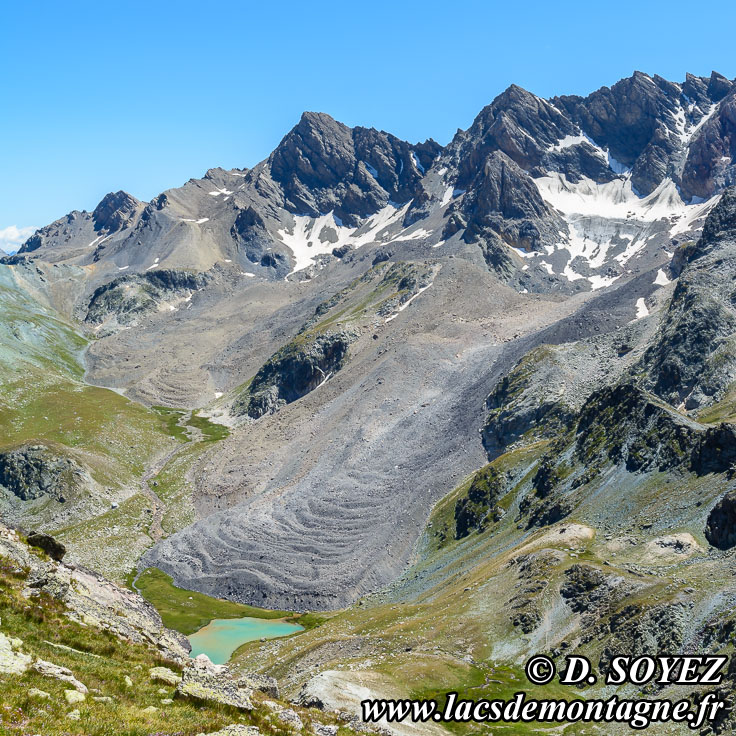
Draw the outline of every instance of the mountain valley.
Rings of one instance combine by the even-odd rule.
[[[214,169],[145,203],[122,191],[108,194],[92,212],[75,211],[36,231],[14,255],[0,257],[0,500],[4,525],[50,533],[67,547],[66,562],[125,586],[155,567],[182,589],[243,605],[288,612],[319,612],[319,624],[289,638],[251,642],[237,650],[229,667],[239,676],[275,676],[282,695],[305,709],[358,713],[361,697],[439,697],[452,688],[473,699],[517,691],[527,657],[545,651],[561,663],[573,651],[605,666],[616,651],[733,653],[736,526],[736,83],[715,72],[678,83],[639,72],[589,95],[542,99],[513,84],[448,143],[408,143],[380,130],[347,127],[324,113],[306,112],[266,160],[249,169]],[[398,734],[481,733],[479,724],[404,724],[388,727]],[[548,733],[550,725],[494,724],[493,733]],[[572,724],[559,733],[626,733],[629,729]],[[732,733],[731,712],[701,733]],[[583,692],[610,695],[616,689],[598,685]],[[657,696],[686,697],[674,685]],[[734,687],[736,668],[729,668],[724,689]],[[6,531],[6,548],[23,542]]]

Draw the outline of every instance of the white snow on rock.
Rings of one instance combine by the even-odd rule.
[[[331,253],[333,249],[347,245],[357,248],[370,243],[381,243],[386,244],[400,240],[422,239],[429,236],[431,232],[421,228],[396,230],[390,227],[399,225],[411,202],[401,205],[390,203],[373,215],[369,217],[356,228],[345,227],[332,211],[315,218],[305,215],[293,215],[293,224],[277,231],[276,235],[280,241],[292,251],[295,263],[291,273],[300,271],[314,263],[317,256]]]
[[[591,289],[594,291],[603,288],[607,287],[613,284],[621,276],[604,276],[595,275],[587,277],[591,285]]]
[[[370,174],[377,180],[378,174],[377,170],[373,167],[373,166],[368,163],[364,161],[363,163]]]
[[[197,224],[202,224],[210,220],[206,217],[204,218],[197,219],[187,218],[181,218],[183,222],[191,222]]]
[[[659,269],[656,277],[653,283],[655,285],[664,286],[672,282],[667,276],[663,269]]]
[[[570,183],[564,175],[556,172],[551,172],[534,180],[544,200],[564,215],[594,215],[603,217],[623,219],[632,218],[641,221],[653,221],[668,217],[686,215],[689,211],[689,205],[685,204],[680,196],[675,183],[670,179],[665,179],[649,196],[639,198],[633,189],[630,178],[619,178],[609,182],[599,184],[586,177],[575,183]]]
[[[399,307],[396,313],[388,317],[385,321],[387,323],[391,321],[397,317],[399,313],[403,311],[420,295],[434,284],[434,280],[426,286],[419,289],[416,294],[415,294],[403,304]]]
[[[453,199],[464,194],[466,190],[460,189],[456,189],[451,186],[448,186],[443,194],[440,205],[444,207],[446,205]]]
[[[213,191],[209,192],[210,196],[231,195],[233,194],[233,191],[227,190],[227,189],[223,187],[223,188]]]
[[[564,149],[591,141],[583,134],[579,134],[577,135],[568,135],[561,139],[558,143],[553,145],[548,148],[549,151],[560,151]]]
[[[106,236],[101,235],[96,238],[95,240],[90,243],[89,243],[88,247],[93,247],[100,244],[109,238],[112,237],[112,233]]]
[[[644,298],[638,298],[636,304],[636,318],[637,320],[645,317],[649,315],[649,311],[646,305]]]
[[[425,169],[424,168],[420,162],[415,152],[412,151],[411,154],[412,160],[416,168],[423,174],[425,173]]]
[[[691,230],[718,200],[716,196],[704,202],[690,203],[684,202],[675,183],[667,178],[648,196],[640,197],[632,187],[629,174],[601,185],[584,176],[578,183],[571,183],[563,174],[552,172],[534,180],[545,202],[560,213],[568,224],[568,234],[560,233],[560,242],[547,249],[548,255],[557,250],[566,250],[569,254],[569,261],[562,274],[572,281],[582,277],[569,265],[577,258],[581,258],[593,269],[600,269],[609,262],[611,248],[616,244],[618,253],[612,258],[622,267],[644,250],[650,240],[659,236],[671,237]],[[594,290],[612,284],[616,277],[594,276],[589,279]],[[525,258],[534,258],[537,254],[514,248],[516,253]],[[566,141],[572,146],[574,136],[567,136],[558,146]]]
[[[146,270],[150,270],[157,267],[159,264],[159,257],[157,257],[154,262],[154,263],[149,266]]]

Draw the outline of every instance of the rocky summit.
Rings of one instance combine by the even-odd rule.
[[[33,233],[16,255],[0,257],[0,376],[3,410],[0,450],[0,503],[5,521],[32,535],[3,532],[0,552],[16,561],[19,587],[68,607],[72,619],[160,651],[155,677],[170,687],[173,700],[216,701],[248,723],[212,721],[212,729],[303,729],[315,707],[335,713],[314,723],[314,734],[365,726],[355,720],[361,697],[435,697],[439,692],[517,688],[527,657],[544,650],[560,664],[573,652],[605,667],[616,653],[733,652],[736,529],[736,83],[717,73],[676,82],[639,72],[588,95],[543,98],[512,84],[447,144],[405,142],[385,131],[344,125],[324,113],[306,112],[267,158],[250,169],[213,169],[144,203],[122,190],[105,196],[93,212],[74,211]],[[197,658],[187,664],[184,644],[135,593],[102,581],[130,582],[152,567],[171,577],[171,588],[283,612],[312,612],[304,632],[290,638],[245,644],[225,670]],[[29,672],[34,658],[6,636],[0,648],[8,672]],[[709,732],[732,733],[733,717],[727,713]],[[439,724],[397,733],[448,734]],[[677,686],[657,686],[658,697],[680,697]],[[289,698],[298,710],[262,698]],[[730,667],[723,688],[732,688],[736,670]]]

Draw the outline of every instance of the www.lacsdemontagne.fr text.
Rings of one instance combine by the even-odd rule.
[[[712,721],[726,704],[710,692],[696,704],[688,700],[671,701],[666,699],[621,699],[614,695],[606,699],[540,700],[527,698],[525,692],[517,692],[511,700],[463,700],[454,692],[449,692],[442,707],[437,700],[385,699],[370,699],[362,701],[363,721],[370,723],[384,720],[389,723],[398,723],[408,720],[416,723],[435,722],[480,722],[484,723],[509,722],[571,723],[579,722],[600,723],[623,723],[634,729],[644,729],[653,723],[686,723],[693,729],[701,727],[706,721]]]

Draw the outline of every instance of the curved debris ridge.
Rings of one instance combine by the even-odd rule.
[[[273,451],[273,479],[243,502],[212,514],[156,545],[144,558],[143,564],[165,570],[182,586],[249,603],[296,610],[335,609],[397,578],[410,558],[430,505],[473,468],[484,462],[477,432],[481,409],[476,397],[486,394],[495,376],[496,347],[471,352],[462,360],[436,362],[431,381],[426,380],[426,351],[436,348],[418,346],[399,362],[386,360],[312,413],[307,396],[302,420],[294,425],[294,441],[285,449]],[[245,482],[252,482],[233,458],[233,475]],[[266,416],[251,426],[250,434],[265,431]],[[404,389],[398,396],[391,388],[399,380]]]

